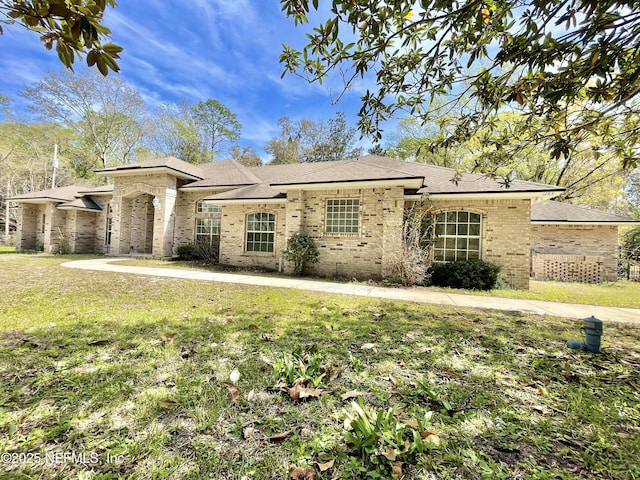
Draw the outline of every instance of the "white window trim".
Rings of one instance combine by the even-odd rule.
[[[334,197],[325,199],[324,226],[324,233],[326,236],[347,237],[352,237],[359,236],[362,228],[361,207],[362,203],[360,197]],[[329,206],[330,202],[335,202],[338,201],[344,201],[357,202],[357,230],[349,232],[329,231],[330,226],[329,221]],[[332,225],[332,227],[336,227],[336,225]],[[338,228],[341,225],[337,225]]]
[[[275,213],[264,211],[254,211],[246,214],[245,219],[244,251],[245,254],[254,255],[260,255],[271,256],[275,255],[276,249],[276,227],[277,217]],[[264,233],[271,234],[273,238],[272,242],[257,242],[253,241],[252,244],[272,244],[272,251],[249,250],[249,233],[258,234],[262,234]],[[267,215],[267,222],[272,225],[272,230],[263,231],[259,230],[249,230],[249,217],[253,215],[259,215]],[[269,221],[271,217],[273,217],[273,221]]]

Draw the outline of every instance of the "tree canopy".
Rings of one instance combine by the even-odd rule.
[[[305,119],[298,121],[293,121],[287,117],[281,117],[278,121],[281,130],[279,136],[270,140],[264,148],[273,155],[272,163],[278,164],[343,160],[361,154],[361,149],[355,146],[356,138],[356,130],[348,125],[343,112],[337,112],[336,117],[326,121],[322,120],[316,121]]]
[[[376,84],[362,95],[359,125],[362,134],[382,138],[380,123],[401,110],[426,121],[463,102],[464,107],[441,141],[441,146],[468,140],[481,128],[487,128],[506,107],[516,110],[533,122],[543,119],[547,123],[546,134],[538,137],[533,126],[528,140],[542,146],[554,157],[566,157],[588,134],[600,138],[599,149],[613,151],[626,169],[637,166],[640,129],[638,118],[638,96],[640,92],[640,8],[637,3],[624,0],[551,0],[543,2],[532,0],[473,0],[466,2],[444,2],[437,0],[332,0],[329,14],[308,35],[308,44],[299,50],[284,44],[280,59],[286,73],[298,74],[311,82],[321,82],[334,73],[343,76],[345,92],[359,84]],[[282,10],[298,24],[308,23],[310,13],[317,15],[319,0],[281,0]],[[434,111],[430,106],[438,96],[447,100]]]
[[[0,0],[0,34],[3,33],[3,25],[19,25],[40,35],[40,39],[47,50],[52,50],[54,46],[60,61],[68,68],[72,68],[76,58],[86,54],[86,61],[89,66],[95,66],[104,76],[111,70],[119,72],[118,60],[122,47],[107,41],[111,32],[102,22],[103,15],[107,7],[116,7],[116,0]]]

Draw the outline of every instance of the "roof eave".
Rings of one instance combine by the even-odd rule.
[[[186,185],[178,188],[178,191],[187,191],[185,192],[194,191],[205,191],[209,190],[213,191],[218,190],[225,191],[248,186],[253,184],[248,183],[246,184],[241,184],[219,185],[195,186]]]
[[[389,179],[363,180],[344,181],[344,180],[324,182],[275,183],[269,185],[275,190],[285,192],[291,190],[320,190],[342,188],[367,188],[379,186],[404,186],[410,188],[419,188],[423,185],[424,177],[407,177],[409,178]]]
[[[561,193],[564,190],[556,190],[552,191],[509,191],[497,192],[493,191],[483,192],[455,192],[447,193],[443,192],[437,193],[428,193],[428,198],[433,199],[471,200],[484,199],[518,199],[541,200],[549,199],[554,197]]]
[[[284,196],[279,198],[259,198],[235,199],[218,199],[214,200],[216,204],[224,205],[227,204],[231,205],[232,204],[279,204],[286,203],[287,200]]]
[[[532,218],[531,222],[532,224],[549,225],[578,225],[589,226],[593,225],[610,226],[621,226],[640,225],[640,220],[636,221],[581,221],[559,220],[533,220]]]
[[[183,179],[196,181],[203,180],[202,177],[193,175],[169,166],[147,167],[142,167],[135,165],[122,167],[113,167],[105,169],[95,170],[94,172],[98,175],[114,177],[115,176],[129,176],[153,173],[170,173],[179,178]]]

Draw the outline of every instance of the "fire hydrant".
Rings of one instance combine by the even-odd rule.
[[[600,353],[601,338],[603,333],[603,322],[598,318],[591,316],[583,320],[583,325],[582,329],[585,333],[585,341],[570,340],[566,343],[568,347],[574,349],[583,349],[593,353]]]

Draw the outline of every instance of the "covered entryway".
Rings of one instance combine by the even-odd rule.
[[[154,200],[155,196],[145,193],[137,192],[122,198],[121,210],[122,228],[120,242],[120,254],[138,254],[153,255],[154,226],[155,215]]]

